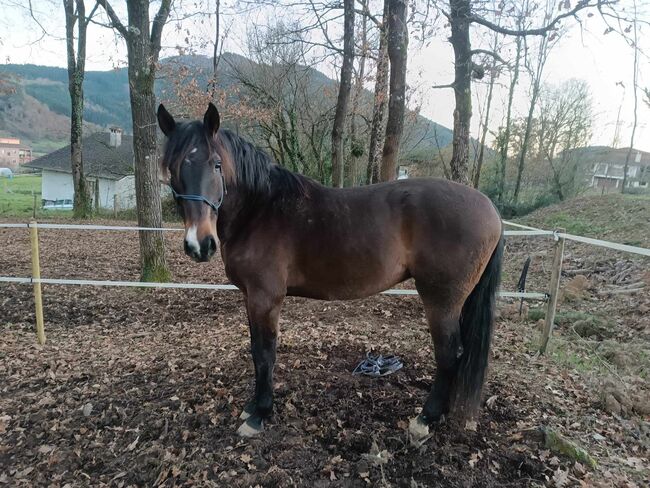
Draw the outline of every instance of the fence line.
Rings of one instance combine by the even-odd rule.
[[[75,285],[125,287],[146,288],[179,289],[199,289],[229,291],[239,290],[236,286],[229,284],[185,283],[138,282],[128,281],[98,280],[70,279],[36,278],[20,277],[0,277],[0,282],[8,283],[27,284],[34,284],[36,283],[54,285]],[[548,296],[543,293],[521,292],[500,292],[498,296],[512,298],[524,298],[545,300]],[[390,295],[416,295],[419,293],[414,289],[390,289],[379,293],[381,294]]]
[[[498,291],[498,297],[521,298],[548,300],[545,328],[540,352],[544,352],[552,330],[562,264],[563,244],[566,239],[650,257],[650,250],[644,248],[563,233],[564,228],[556,231],[549,231],[507,221],[502,221],[506,225],[513,226],[524,230],[504,230],[504,236],[553,236],[556,242],[556,252],[549,293]],[[0,277],[0,282],[8,283],[29,284],[34,286],[37,319],[42,312],[42,306],[38,299],[41,284],[62,285],[133,287],[142,288],[230,290],[238,290],[234,285],[226,284],[140,282],[101,280],[65,279],[40,278],[40,273],[33,271],[32,277]],[[75,230],[145,231],[184,231],[184,229],[172,227],[153,228],[130,226],[115,226],[84,224],[39,224],[33,221],[29,223],[0,223],[0,228],[29,228],[32,239],[32,260],[33,270],[38,270],[39,264],[38,252],[34,252],[34,245],[38,243],[37,228],[50,229]],[[389,289],[380,293],[388,295],[416,295],[418,290],[408,289]],[[39,342],[43,343],[45,339],[42,321],[37,325]]]
[[[562,237],[566,239],[635,254],[650,257],[650,249],[624,244],[587,237],[541,229],[507,221],[503,221],[504,225],[514,226],[526,230],[508,230],[504,231],[504,236],[549,236]],[[184,231],[184,228],[172,227],[164,227],[156,228],[132,226],[117,226],[86,224],[55,224],[39,223],[38,228],[43,229],[82,230],[136,231],[168,231],[177,232]],[[0,228],[30,228],[30,223],[0,223]]]

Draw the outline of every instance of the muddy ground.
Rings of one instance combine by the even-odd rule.
[[[248,333],[241,296],[232,292],[43,286],[47,340],[43,348],[35,343],[32,293],[28,286],[0,284],[0,485],[69,487],[84,486],[352,487],[383,486],[499,487],[504,486],[646,486],[650,483],[648,395],[650,320],[650,280],[643,262],[624,255],[568,243],[561,315],[550,355],[537,356],[538,322],[534,304],[526,305],[521,319],[515,303],[502,300],[493,346],[493,357],[477,431],[465,430],[449,422],[435,427],[429,440],[419,448],[409,445],[406,426],[422,404],[435,374],[432,347],[418,297],[381,296],[350,302],[327,302],[290,298],[284,303],[276,375],[276,414],[261,438],[244,441],[235,435],[238,417],[252,387],[252,366],[248,350]],[[42,277],[135,280],[138,275],[137,234],[131,232],[41,231]],[[533,255],[528,289],[544,292],[550,276],[551,241],[519,237],[508,242],[504,288],[512,291],[525,256]],[[169,259],[175,281],[225,283],[221,261],[199,266],[182,255],[182,234],[169,233]],[[24,229],[0,229],[0,276],[30,276],[28,235]],[[400,355],[406,366],[396,374],[377,380],[349,374],[369,350]],[[597,468],[545,447],[540,428],[549,428],[583,447],[599,463]],[[638,293],[607,295],[598,291],[643,281],[649,285]]]

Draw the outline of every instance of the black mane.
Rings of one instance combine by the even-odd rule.
[[[244,190],[252,196],[265,197],[306,196],[308,187],[312,182],[308,178],[290,171],[276,164],[266,152],[227,129],[219,129],[219,137],[224,147],[230,153],[234,166],[235,176],[235,183],[239,189]]]

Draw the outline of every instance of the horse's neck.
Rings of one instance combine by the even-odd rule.
[[[246,200],[251,197],[235,184],[231,184],[227,189],[227,193],[224,197],[223,203],[219,211],[217,225],[217,231],[219,239],[224,243],[230,240],[244,228],[251,220],[256,210],[253,206],[246,204]]]

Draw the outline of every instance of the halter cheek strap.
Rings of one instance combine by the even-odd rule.
[[[179,194],[170,186],[172,194],[176,200],[198,201],[204,203],[214,210],[216,214],[223,202],[225,194],[227,194],[227,190],[225,184],[225,180],[220,161],[214,166],[219,172],[221,177],[222,189],[220,197],[217,202],[212,201],[201,195],[187,194]]]

